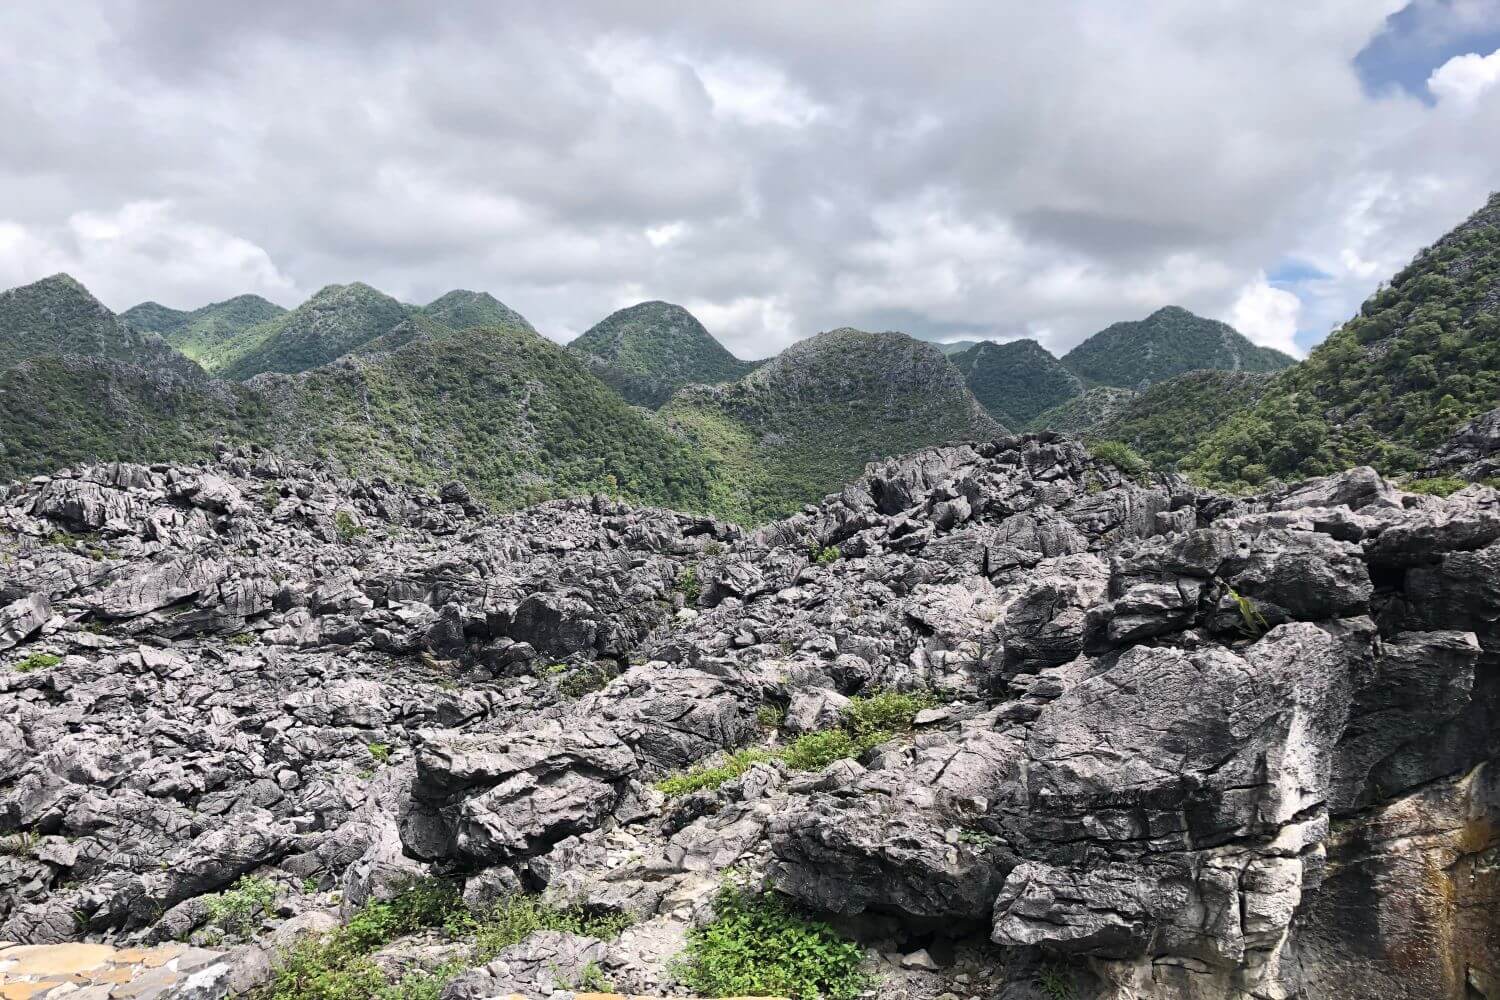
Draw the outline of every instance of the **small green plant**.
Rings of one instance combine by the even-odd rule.
[[[701,595],[701,585],[696,566],[690,565],[681,569],[676,580],[677,589],[683,594],[686,604],[695,606]]]
[[[276,898],[276,884],[267,879],[247,875],[239,878],[230,889],[206,897],[208,918],[210,923],[225,933],[247,938],[252,935],[261,916],[268,913]]]
[[[303,879],[300,884],[301,890],[304,895],[311,895],[316,894],[319,890],[319,881],[316,877],[308,876]]]
[[[723,554],[725,550],[723,543],[716,540],[711,540],[706,542],[702,550],[705,555],[712,556],[718,556]]]
[[[897,733],[910,730],[917,713],[938,704],[935,697],[925,691],[916,693],[888,691],[853,698],[841,713],[843,724],[856,739],[872,746],[884,741]]]
[[[865,748],[841,727],[802,735],[785,749],[782,759],[794,770],[819,770],[838,760],[859,756]]]
[[[618,675],[618,671],[601,662],[596,662],[577,667],[568,671],[558,682],[558,692],[566,698],[575,699],[602,688]]]
[[[17,857],[29,857],[37,844],[37,835],[30,831],[21,831],[13,835],[0,840],[0,853]]]
[[[1065,969],[1055,964],[1049,964],[1039,971],[1034,981],[1038,989],[1050,1000],[1075,1000],[1076,994],[1073,979]]]
[[[668,797],[676,797],[707,789],[715,789],[745,773],[756,764],[778,759],[779,755],[772,751],[753,748],[739,751],[729,756],[723,763],[710,766],[697,766],[658,782],[656,788]]]
[[[1269,630],[1268,621],[1253,599],[1241,594],[1226,583],[1225,585],[1226,593],[1235,604],[1241,617],[1239,625],[1240,631],[1249,638],[1258,638]]]
[[[971,828],[964,828],[959,831],[958,838],[960,842],[971,846],[985,848],[999,843],[999,838],[985,831]]]
[[[345,510],[339,510],[335,516],[334,523],[336,533],[340,541],[347,543],[366,534],[368,529],[356,522],[352,514]]]
[[[559,662],[544,665],[538,671],[538,675],[544,677],[550,677],[559,675],[567,672],[570,668],[569,664]]]
[[[14,671],[23,674],[54,667],[62,662],[62,658],[58,655],[46,653],[34,653],[15,665]]]
[[[868,979],[860,970],[862,951],[858,944],[844,937],[827,924],[805,916],[778,895],[751,895],[739,888],[725,888],[716,899],[714,920],[689,932],[687,946],[672,969],[675,976],[691,993],[708,996],[775,995],[805,1000],[850,1000],[866,988]]]
[[[837,561],[841,555],[840,549],[836,546],[830,546],[822,547],[815,545],[810,549],[809,557],[812,562],[819,565],[827,565]]]
[[[1120,441],[1100,440],[1088,443],[1089,450],[1096,460],[1114,465],[1120,472],[1127,476],[1135,476],[1150,471],[1150,464],[1131,447]]]
[[[1444,498],[1470,485],[1468,481],[1454,477],[1431,477],[1407,479],[1399,483],[1401,489],[1410,492]]]
[[[457,937],[473,936],[474,947],[472,957],[476,965],[488,962],[503,949],[519,942],[536,931],[552,930],[605,939],[614,938],[632,923],[628,914],[593,914],[578,908],[561,908],[550,906],[534,896],[517,895],[504,898],[487,911],[478,915],[462,912],[450,919],[446,927],[450,934]]]
[[[273,512],[280,503],[281,497],[279,488],[273,484],[267,484],[263,489],[261,497],[261,506],[268,513]]]
[[[255,643],[256,638],[252,633],[244,632],[240,632],[229,636],[226,641],[231,645],[238,647],[247,647]]]
[[[613,983],[604,975],[603,971],[596,962],[590,961],[580,970],[577,980],[573,985],[577,991],[600,993],[612,993],[614,989]]]
[[[770,704],[763,704],[758,708],[756,717],[758,725],[764,728],[774,730],[779,729],[785,720],[786,710],[782,707]]]
[[[392,749],[389,744],[381,742],[373,742],[367,745],[367,749],[370,756],[377,764],[385,765],[390,759]]]

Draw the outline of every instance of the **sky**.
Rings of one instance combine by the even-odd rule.
[[[900,330],[932,340],[1033,337],[1058,354],[1105,326],[1173,303],[1231,323],[1256,342],[1303,355],[1404,263],[1500,190],[1500,0],[1142,0],[792,2],[382,2],[207,4],[185,0],[18,0],[0,9],[0,288],[66,270],[117,311],[146,299],[186,309],[251,291],[291,307],[327,284],[359,280],[417,304],[458,286],[488,291],[564,342],[615,309],[649,298],[683,303],[742,358],[767,357],[796,340],[837,326]]]

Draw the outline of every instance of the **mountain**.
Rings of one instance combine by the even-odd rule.
[[[1209,369],[1236,371],[1274,371],[1293,365],[1296,360],[1283,353],[1256,345],[1225,323],[1199,317],[1181,307],[1169,306],[1158,310],[1143,320],[1116,323],[1086,339],[1061,359],[1065,366],[1089,383],[1136,390],[1187,371]]]
[[[217,373],[223,377],[242,381],[262,372],[294,373],[320,366],[387,332],[409,316],[413,309],[361,282],[344,285],[329,285],[297,308],[246,331],[235,351],[225,357]]]
[[[1227,415],[1257,402],[1270,387],[1275,376],[1271,373],[1216,371],[1191,371],[1157,383],[1125,400],[1123,406],[1108,409],[1094,423],[1076,430],[1094,439],[1119,441],[1128,445],[1158,469],[1174,469],[1183,457],[1192,452]]]
[[[1444,444],[1462,425],[1495,407],[1500,395],[1500,194],[1493,194],[1485,206],[1415,259],[1362,305],[1360,313],[1335,332],[1302,363],[1278,376],[1259,401],[1226,417],[1180,465],[1204,482],[1243,490],[1270,477],[1292,479],[1364,463],[1391,474],[1416,471],[1428,465],[1428,453]]]
[[[442,325],[454,329],[465,329],[471,327],[512,326],[535,332],[534,328],[524,316],[502,303],[487,293],[464,290],[452,290],[421,309],[421,314]]]
[[[353,472],[388,476],[404,482],[434,483],[457,478],[504,508],[557,496],[602,491],[642,501],[702,510],[707,501],[702,464],[694,450],[654,420],[627,405],[566,350],[529,330],[511,326],[469,329],[413,339],[389,353],[348,356],[333,364],[296,375],[272,375],[255,384],[274,412],[285,415],[262,441],[289,455],[332,456]]]
[[[66,274],[59,274],[0,293],[0,371],[27,359],[64,355],[71,355],[131,363],[189,378],[202,376],[201,370],[155,335],[142,332],[123,322],[89,292],[84,286]]]
[[[247,331],[283,316],[288,310],[259,296],[247,294],[189,311],[174,310],[153,302],[142,303],[120,314],[120,318],[135,328],[160,334],[167,342],[211,373],[217,372],[226,359],[241,351]]]
[[[1092,436],[1095,428],[1114,419],[1121,414],[1137,395],[1133,390],[1104,386],[1097,386],[1080,395],[1071,398],[1037,415],[1026,428],[1030,430],[1049,430],[1081,436]]]
[[[94,462],[119,461],[144,462],[197,460],[211,456],[217,442],[244,443],[267,439],[275,417],[260,396],[247,387],[202,376],[185,377],[168,370],[99,357],[56,355],[30,359],[0,370],[0,482],[53,469]]]
[[[717,384],[742,378],[756,367],[754,363],[739,360],[725,348],[682,306],[653,300],[618,310],[573,340],[568,347],[629,402],[653,408],[663,405],[677,389],[690,384]]]
[[[705,453],[709,466],[710,508],[747,524],[790,513],[855,476],[872,460],[944,442],[990,438],[1005,430],[980,407],[958,371],[934,345],[897,333],[873,333],[843,328],[800,341],[740,381],[718,386],[691,386],[681,389],[661,411],[663,418]]]
[[[1083,393],[1084,388],[1080,380],[1035,340],[1024,339],[998,344],[986,341],[949,356],[962,373],[972,393],[995,419],[1011,427],[1024,427],[1042,412]]]

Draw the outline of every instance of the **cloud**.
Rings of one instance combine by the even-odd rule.
[[[32,280],[45,273],[67,271],[104,299],[116,302],[136,301],[142,288],[152,288],[166,304],[190,308],[243,293],[255,293],[283,303],[296,303],[305,292],[278,270],[264,249],[210,225],[181,218],[170,201],[129,203],[110,213],[77,212],[58,227],[30,227],[0,220],[0,285],[10,286]]]
[[[1500,105],[1489,92],[1427,104],[1408,93],[1369,92],[1353,62],[1387,27],[1401,0],[1312,0],[1295,8],[1169,0],[1126,8],[1067,0],[1044,5],[879,1],[869,6],[667,1],[648,5],[391,1],[375,18],[356,0],[228,5],[169,0],[81,0],[0,8],[0,127],[11,139],[0,165],[0,284],[15,284],[66,268],[117,309],[149,297],[182,307],[249,290],[289,303],[330,282],[362,279],[408,301],[426,301],[454,286],[487,289],[562,341],[629,301],[655,297],[686,304],[743,357],[763,356],[816,331],[849,324],[951,338],[1036,336],[1057,352],[1116,320],[1139,318],[1170,302],[1216,317],[1243,314],[1267,342],[1288,343],[1287,311],[1306,342],[1347,317],[1378,282],[1482,202],[1500,161]],[[1455,44],[1491,0],[1423,1],[1414,25]],[[1264,272],[1293,257],[1314,269],[1294,282],[1267,284]]]
[[[1263,273],[1242,289],[1230,309],[1225,320],[1258,345],[1273,348],[1296,356],[1302,354],[1295,341],[1302,303],[1296,294],[1269,284]]]
[[[1428,87],[1435,96],[1444,101],[1453,101],[1465,104],[1473,104],[1484,94],[1500,84],[1500,49],[1487,56],[1471,53],[1453,57],[1435,70],[1428,79]]]

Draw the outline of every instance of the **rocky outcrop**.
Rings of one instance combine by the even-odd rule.
[[[565,990],[603,977],[632,992],[672,993],[674,959],[728,877],[791,898],[866,943],[889,996],[1029,996],[1039,976],[1064,976],[1078,998],[1499,997],[1500,811],[1500,493],[1476,484],[1444,500],[1405,493],[1363,469],[1253,497],[1210,496],[1173,477],[1134,482],[1063,437],[1043,435],[935,449],[875,464],[837,495],[749,535],[708,519],[583,498],[490,517],[452,486],[433,496],[244,451],[201,467],[115,466],[68,470],[0,494],[0,835],[0,938],[31,944],[93,939],[142,944],[207,934],[211,897],[247,874],[277,885],[277,904],[251,936],[267,946],[431,875],[452,882],[476,908],[522,891],[582,913],[627,915],[634,924],[615,940],[538,932],[449,982],[451,998]],[[798,736],[839,728],[863,698],[880,691],[922,692],[926,709],[830,764],[810,770],[783,751]],[[752,747],[722,784],[668,799],[656,781]]]

